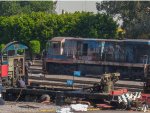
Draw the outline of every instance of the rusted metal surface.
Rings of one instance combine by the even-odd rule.
[[[48,49],[48,52],[46,57],[49,59],[49,58],[58,59],[66,60],[70,58],[69,57],[73,59],[76,60],[83,60],[88,58],[88,61],[103,61],[107,62],[111,61],[113,62],[136,63],[148,63],[148,61],[143,61],[146,59],[142,59],[140,58],[146,55],[149,55],[149,52],[142,49],[145,48],[149,49],[149,40],[142,40],[141,42],[137,40],[115,40],[97,39],[92,39],[74,38],[56,37],[51,40],[51,44],[53,42],[58,42],[63,40],[61,39],[65,39],[66,40],[60,43],[64,43],[64,46],[60,45],[62,46],[54,47],[54,49],[51,45]],[[61,53],[54,54],[52,51],[59,48]],[[64,58],[60,56],[65,56],[69,58],[66,59],[62,59]],[[141,50],[141,49],[144,51],[137,52],[137,50]],[[136,48],[135,45],[138,45]],[[83,47],[85,46],[86,48]],[[85,53],[86,51],[86,55]],[[53,56],[54,55],[54,58]],[[58,56],[55,56],[56,55]]]
[[[47,75],[37,74],[29,74],[29,79],[30,83],[40,84],[38,85],[47,87],[51,88],[53,88],[72,89],[72,87],[71,86],[67,86],[67,85],[66,81],[69,80],[73,80],[73,76],[63,75],[49,75],[45,74]],[[81,77],[74,77],[74,89],[88,88],[92,88],[93,84],[101,82],[100,81],[100,77],[99,79],[97,78]],[[121,80],[117,81],[115,85],[115,89],[125,88],[129,88],[130,91],[141,91],[143,87],[144,83],[143,82],[131,81],[124,81]]]
[[[99,108],[106,109],[110,109],[114,107],[107,104],[97,104],[95,105]]]
[[[25,95],[32,95],[39,96],[45,94],[47,94],[51,96],[56,96],[56,94],[61,92],[67,97],[75,97],[82,98],[86,98],[97,99],[95,98],[99,99],[102,98],[100,99],[105,99],[103,98],[107,99],[112,98],[110,97],[112,96],[107,93],[90,93],[86,92],[74,91],[57,91],[51,90],[41,89],[35,88],[37,89],[32,89],[26,88],[28,89],[14,88],[10,88],[9,90],[8,88],[6,93],[17,94],[21,93],[20,92],[20,90],[22,90],[22,94]]]
[[[53,86],[60,86],[65,88],[66,86],[66,88],[69,87],[69,86],[68,87],[66,81],[64,82],[59,82],[59,79],[56,83],[56,81],[51,81],[37,80],[29,80],[30,84],[36,84],[40,85]],[[93,86],[91,84],[79,83],[74,83],[74,86],[72,87],[76,88],[83,88],[89,86]],[[73,86],[70,86],[71,87]]]
[[[114,72],[118,71],[121,73],[121,77],[124,73],[128,73],[124,76],[130,75],[132,79],[133,77],[139,78],[137,77],[142,78],[144,75],[143,69],[145,64],[149,64],[149,60],[150,52],[149,53],[150,45],[150,41],[148,40],[123,40],[103,39],[92,39],[86,38],[60,37],[56,37],[49,42],[48,41],[49,45],[53,45],[53,46],[49,46],[46,52],[46,55],[43,61],[44,61],[44,66],[45,66],[48,73],[53,74],[58,74],[57,72],[55,73],[52,71],[48,71],[51,70],[55,70],[54,67],[58,67],[57,65],[52,67],[53,66],[48,66],[52,63],[60,64],[77,65],[77,69],[87,74],[103,73],[108,72]],[[100,69],[99,71],[93,68],[92,71],[87,71],[89,70],[85,69],[89,67],[83,66],[86,68],[80,68],[80,65],[93,65],[98,67],[101,68],[106,66],[107,69]],[[64,68],[60,74],[68,74],[71,69],[70,70],[67,66],[68,70]],[[55,42],[59,42],[58,46],[55,46]],[[140,71],[139,72],[137,72],[141,74],[137,75],[136,71]],[[133,68],[131,69],[121,69],[123,68]]]
[[[88,64],[103,65],[117,66],[130,67],[140,67],[144,68],[144,65],[146,64],[134,63],[125,63],[111,62],[107,61],[109,62],[103,61],[93,61],[79,60],[72,60],[74,59],[70,60],[67,60],[63,61],[65,60],[61,60],[57,59],[59,60],[55,59],[46,59],[46,62],[60,63],[61,65],[61,63],[70,64]]]
[[[19,79],[19,78],[24,77],[25,77],[25,50],[29,48],[25,45],[25,44],[17,42],[19,41],[14,41],[9,43],[5,46],[5,47],[1,52],[1,63],[3,66],[4,64],[9,66],[8,67],[7,71],[5,67],[5,73],[8,73],[4,75],[6,76],[5,77],[3,76],[1,77],[3,85],[11,86],[16,85],[16,84]],[[18,50],[22,50],[23,51],[18,51]]]

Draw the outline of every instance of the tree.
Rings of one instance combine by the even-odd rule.
[[[19,4],[17,2],[13,1],[0,1],[0,15],[3,16],[7,16],[19,14],[21,13],[21,8]]]
[[[56,3],[58,2],[48,1],[0,1],[0,15],[3,16],[9,16],[23,13],[27,13],[28,14],[32,12],[44,12],[51,13],[55,13]]]
[[[0,44],[0,52],[1,52],[3,48],[4,50],[5,45],[6,44]]]
[[[150,38],[150,30],[148,26],[150,26],[150,21],[149,23],[150,17],[150,2],[148,1],[104,1],[100,3],[98,3],[96,4],[97,8],[98,11],[101,12],[106,13],[114,17],[114,16],[119,15],[122,20],[123,20],[123,24],[122,26],[126,31],[126,36],[129,38]]]
[[[25,11],[26,13],[37,12],[44,12],[51,13],[55,13],[56,3],[58,2],[46,1],[20,1],[19,3],[21,7],[23,12]]]
[[[36,58],[34,57],[40,53],[40,42],[37,40],[31,40],[29,43],[30,51],[31,49],[33,59]]]
[[[75,32],[77,36],[88,38],[115,38],[116,30],[118,26],[116,22],[114,21],[113,21],[112,17],[109,16],[105,14],[97,14],[82,12],[79,18],[79,20],[75,26],[76,26]]]

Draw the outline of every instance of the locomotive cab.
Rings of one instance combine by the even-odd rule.
[[[63,38],[57,38],[57,37],[53,39],[49,41],[48,41],[46,46],[48,47],[46,47],[48,54],[48,55],[55,56],[63,55],[64,41],[66,40]]]

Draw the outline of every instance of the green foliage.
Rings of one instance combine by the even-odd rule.
[[[3,43],[7,43],[13,40],[20,41],[25,43],[28,45],[31,40],[39,40],[41,44],[41,49],[45,48],[45,45],[47,41],[53,37],[60,36],[76,37],[95,38],[115,38],[116,34],[116,30],[119,26],[113,20],[110,16],[103,14],[96,14],[83,12],[81,13],[77,12],[73,14],[68,14],[70,13],[58,15],[56,14],[49,14],[41,12],[36,13],[34,12],[30,14],[24,14],[7,17],[0,17],[0,39]]]
[[[32,54],[35,54],[33,55],[38,54],[40,53],[40,42],[37,40],[32,40],[29,42],[29,46],[31,50]]]
[[[83,13],[77,25],[76,26],[76,31],[78,35],[79,36],[83,37],[98,38],[114,38],[116,33],[117,25],[110,16],[103,14],[98,14],[96,15],[92,13]]]
[[[3,48],[4,50],[5,45],[6,44],[0,44],[0,52],[1,52]]]
[[[150,40],[150,30],[149,28],[150,24],[149,19],[150,21],[150,10],[149,5],[150,7],[150,2],[148,1],[104,1],[100,3],[97,3],[97,10],[101,12],[105,12],[109,15],[113,16],[120,15],[120,17],[123,21],[123,26],[121,26],[125,29],[126,33],[126,38],[149,38]]]
[[[17,49],[17,54],[21,55],[25,52],[24,51],[23,49],[19,49],[18,51]]]
[[[0,15],[5,16],[9,16],[23,13],[27,13],[28,14],[32,12],[44,12],[51,13],[55,13],[55,10],[56,2],[50,1],[0,1]]]

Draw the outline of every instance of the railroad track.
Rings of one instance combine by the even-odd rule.
[[[36,84],[40,86],[48,87],[53,88],[58,88],[56,87],[64,89],[67,88],[65,89],[70,89],[74,88],[75,89],[79,89],[88,87],[92,87],[94,83],[99,83],[100,79],[99,78],[85,77],[74,77],[70,75],[54,75],[42,74],[42,69],[41,65],[37,64],[36,64],[32,66],[31,65],[29,72],[30,72],[29,75],[29,80],[30,84]],[[131,91],[142,91],[143,87],[143,82],[135,81],[119,80],[115,85],[115,89],[117,89],[126,88]],[[68,86],[67,84],[67,80],[73,80],[74,82],[73,86]]]
[[[72,76],[60,75],[44,75],[46,76],[39,74],[30,74],[29,79],[30,84],[37,84],[41,86],[51,87],[55,87],[70,88],[81,89],[81,88],[92,87],[94,83],[99,83],[100,79],[91,78],[79,77],[74,77],[74,79],[73,78]],[[123,81],[119,80],[115,85],[115,88],[117,89],[124,88],[128,88],[126,89],[137,91],[135,90],[140,91],[141,91],[143,87],[143,83],[142,82],[128,81]],[[68,86],[67,84],[67,80],[73,80],[75,81],[74,82],[73,86]]]

